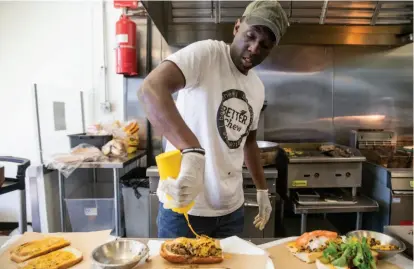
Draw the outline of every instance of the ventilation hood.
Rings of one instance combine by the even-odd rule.
[[[290,27],[279,44],[339,45],[380,45],[397,46],[412,42],[413,1],[280,1],[289,19]],[[245,8],[251,1],[150,1],[141,1],[151,18],[169,45],[183,46],[199,40],[210,39],[222,40],[229,43],[233,37],[232,32],[235,21],[241,16]]]

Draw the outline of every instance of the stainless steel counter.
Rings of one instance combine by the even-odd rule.
[[[80,165],[79,168],[97,168],[114,169],[123,168],[128,165],[136,161],[142,157],[146,154],[146,150],[138,150],[137,152],[130,154],[126,157],[112,157],[108,159],[110,160],[103,162],[85,162]]]
[[[296,202],[297,201],[293,202],[293,210],[295,214],[301,214],[301,234],[306,233],[307,214],[314,214],[321,213],[325,214],[332,213],[357,213],[356,224],[356,230],[361,229],[362,223],[362,212],[371,212],[378,211],[379,207],[377,202],[365,196],[359,196],[354,198],[358,201],[354,204],[348,204],[326,205],[302,205]]]
[[[277,178],[278,176],[278,172],[276,168],[264,168],[264,173],[266,178]],[[159,177],[158,169],[157,166],[152,166],[148,168],[146,174],[149,177]],[[248,169],[244,168],[242,172],[243,179],[244,178],[251,178],[250,171],[249,173]]]
[[[400,178],[413,178],[413,169],[411,168],[388,168],[387,170],[391,173],[391,177]]]
[[[326,205],[302,205],[295,202],[293,208],[295,214],[311,213],[336,213],[359,212],[370,212],[378,210],[378,203],[375,201],[365,196],[359,196],[355,198],[357,199],[357,203],[353,204],[348,204]]]

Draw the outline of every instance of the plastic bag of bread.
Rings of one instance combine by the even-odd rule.
[[[137,121],[133,120],[123,124],[116,122],[113,123],[113,126],[119,126],[119,128],[113,130],[112,134],[113,134],[114,138],[123,142],[125,146],[126,150],[128,154],[136,152],[139,144],[139,138],[138,134],[139,128]]]
[[[127,153],[132,153],[136,152],[139,144],[139,134],[138,136],[139,127],[138,122],[134,120],[129,122],[123,127],[123,131],[125,132],[124,142],[127,148]]]
[[[109,135],[111,134],[111,130],[112,129],[108,128],[108,125],[104,125],[100,123],[96,124],[93,124],[88,126],[86,132],[87,135]]]
[[[105,158],[100,149],[94,146],[84,143],[83,143],[71,149],[71,155],[77,156],[81,157],[84,162],[93,162],[101,160],[103,158]]]
[[[46,160],[45,164],[48,169],[55,169],[62,173],[66,177],[67,177],[84,162],[93,162],[106,161],[108,158],[97,148],[91,145],[83,143],[71,149],[70,153],[55,154],[51,156],[50,160]]]
[[[102,147],[102,153],[106,156],[121,157],[125,157],[127,154],[127,150],[124,141],[120,139],[114,139],[110,141]]]
[[[108,123],[101,123],[93,124],[88,126],[86,132],[87,135],[112,135],[118,132],[116,131],[122,128],[122,125],[120,121],[116,120],[116,121]]]
[[[109,123],[101,124],[101,123],[90,125],[87,130],[87,134],[93,135],[108,134],[112,134],[115,140],[120,141],[124,144],[125,150],[127,154],[136,152],[139,144],[139,135],[138,137],[139,126],[138,121],[134,120],[123,123],[117,120]],[[116,143],[114,141],[106,147],[106,148],[102,150],[106,156],[114,155],[115,154],[110,154],[111,152],[112,143]]]

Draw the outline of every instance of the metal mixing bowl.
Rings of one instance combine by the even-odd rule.
[[[361,239],[363,238],[361,237],[370,237],[380,241],[381,244],[391,244],[395,245],[400,249],[396,250],[373,250],[375,251],[379,254],[378,257],[380,259],[387,259],[391,257],[404,251],[405,251],[406,247],[404,243],[386,234],[381,233],[373,231],[359,230],[355,230],[357,231],[352,231],[348,233],[347,232],[347,237],[355,237]]]
[[[107,269],[131,269],[139,263],[144,263],[148,257],[149,253],[149,248],[144,244],[138,241],[126,239],[119,239],[104,244],[94,249],[92,253],[92,257],[94,268]]]

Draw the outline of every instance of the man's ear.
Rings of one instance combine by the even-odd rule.
[[[241,22],[240,19],[238,19],[235,24],[233,32],[234,37],[236,35],[240,27]]]

